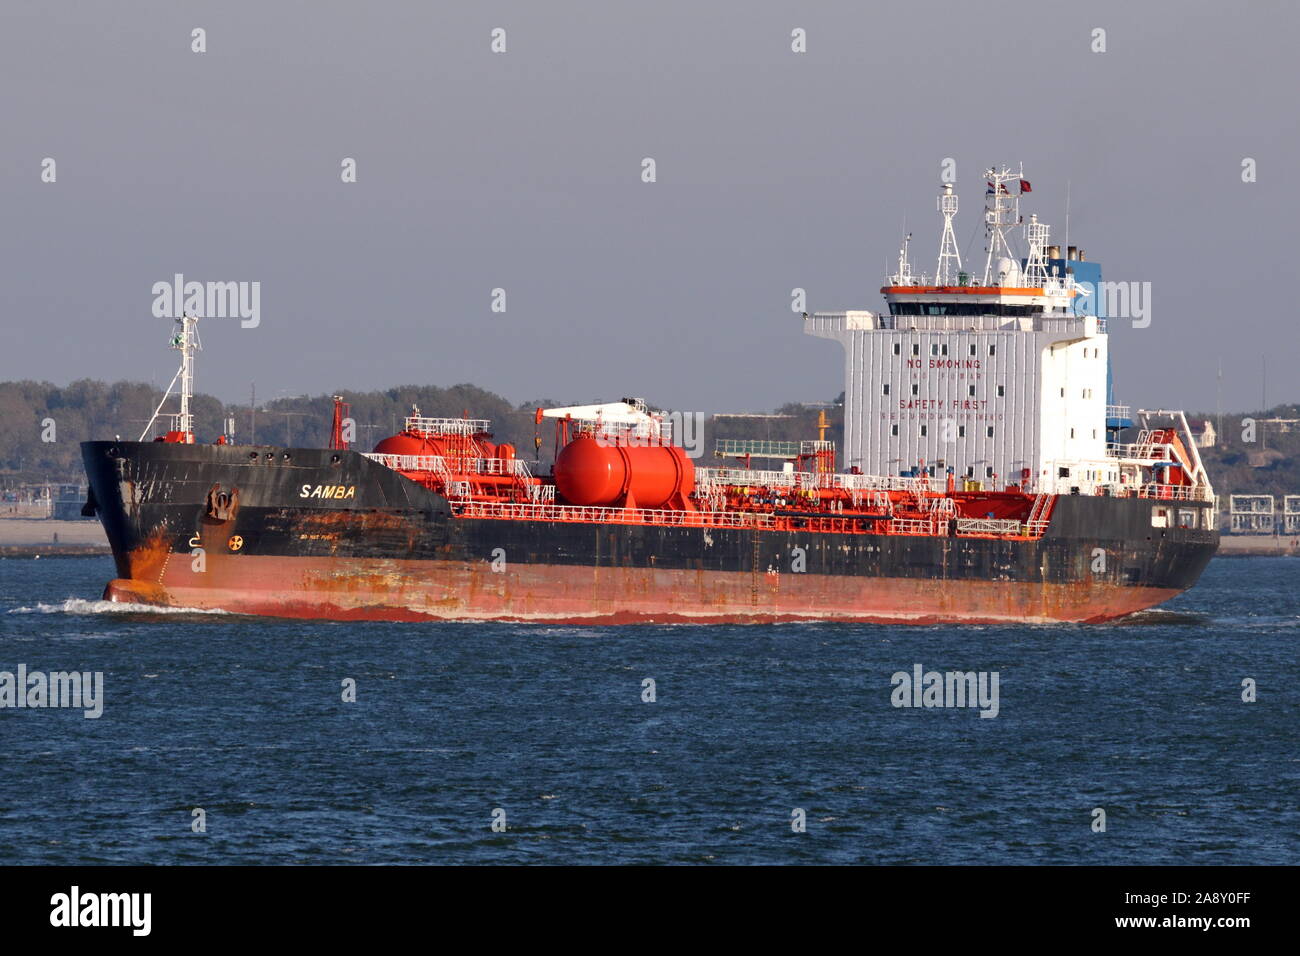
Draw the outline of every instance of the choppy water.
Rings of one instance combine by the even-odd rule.
[[[1215,559],[1199,586],[1165,607],[1119,625],[985,628],[845,626],[573,628],[458,624],[342,624],[123,609],[94,600],[113,570],[107,558],[0,560],[0,669],[103,671],[105,712],[97,721],[68,710],[0,710],[0,863],[523,862],[616,863],[1300,863],[1300,663],[1300,561],[1285,558]],[[928,669],[999,672],[999,715],[985,720],[973,709],[899,709],[891,706],[891,675],[919,663]],[[1242,678],[1258,682],[1258,702],[1242,703]],[[206,811],[207,833],[190,832],[194,807]],[[1091,832],[1095,807],[1107,811],[1107,832]],[[357,681],[357,702],[341,701],[343,679]],[[807,833],[791,832],[794,808],[806,811]],[[642,702],[644,678],[655,680],[656,702]],[[506,833],[490,829],[495,809],[505,810]]]

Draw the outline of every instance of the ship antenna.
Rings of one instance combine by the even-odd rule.
[[[953,228],[953,220],[958,208],[958,197],[953,190],[953,184],[945,183],[943,187],[943,193],[938,197],[937,206],[944,218],[944,225],[934,283],[939,286],[947,286],[952,284],[952,276],[960,274],[962,266]],[[955,263],[955,271],[950,271],[950,263]]]
[[[890,277],[891,284],[897,286],[909,286],[914,284],[914,278],[912,274],[908,254],[908,250],[912,236],[909,231],[904,237],[899,253],[897,271],[895,275]]]
[[[1067,179],[1067,190],[1065,208],[1065,223],[1064,238],[1068,255],[1069,233],[1070,207],[1070,200],[1071,182]]]

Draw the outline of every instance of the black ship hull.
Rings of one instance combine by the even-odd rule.
[[[92,506],[105,526],[119,575],[105,589],[108,600],[298,617],[407,620],[429,619],[530,620],[570,623],[677,622],[871,621],[908,623],[1105,621],[1162,603],[1193,585],[1218,547],[1211,503],[1075,495],[1058,497],[1046,532],[1039,538],[791,530],[462,516],[452,501],[353,451],[115,441],[82,444]],[[1157,506],[1177,516],[1160,527],[1152,523]]]

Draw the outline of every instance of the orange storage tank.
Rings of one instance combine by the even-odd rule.
[[[404,432],[382,439],[374,448],[374,453],[394,455],[443,455],[441,444],[427,438]]]
[[[694,490],[694,465],[681,448],[673,446],[648,446],[611,444],[583,435],[566,445],[557,457],[554,469],[557,491],[569,503],[586,506],[609,506],[624,503],[629,496],[639,508],[660,508],[679,494],[684,498]]]

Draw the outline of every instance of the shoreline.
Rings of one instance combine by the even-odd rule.
[[[46,558],[90,557],[95,556],[111,556],[111,550],[108,545],[52,545],[30,545],[0,546],[0,559],[27,560]]]
[[[43,518],[0,517],[0,558],[29,559],[52,557],[69,557],[111,555],[111,551],[102,526],[98,521]]]

